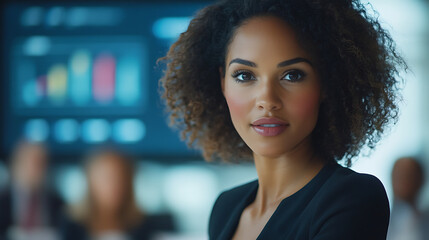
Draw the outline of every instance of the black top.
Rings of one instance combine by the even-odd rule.
[[[308,184],[292,195],[283,199],[259,235],[257,240],[273,240],[277,239],[298,240],[341,240],[345,239],[352,240],[378,240],[385,239],[389,222],[389,204],[385,190],[381,182],[375,176],[357,173],[352,170],[336,164],[326,164],[322,169]],[[212,211],[209,224],[209,234],[210,240],[228,240],[232,238],[235,232],[243,210],[255,200],[258,187],[258,180],[251,182],[224,192],[218,197]]]
[[[128,239],[133,240],[148,240],[152,238],[159,233],[168,233],[176,231],[173,217],[169,214],[159,214],[157,215],[149,215],[145,216],[142,222],[135,227],[125,232]],[[60,231],[61,239],[64,240],[87,240],[91,239],[90,234],[85,226],[75,221],[69,217],[65,215],[62,220]]]

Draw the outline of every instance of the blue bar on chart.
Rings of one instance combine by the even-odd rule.
[[[140,97],[141,87],[140,83],[141,73],[141,68],[139,58],[136,56],[131,54],[120,57],[118,62],[116,78],[116,100],[123,105],[133,105],[138,101]]]
[[[40,100],[40,96],[37,93],[36,88],[37,88],[35,80],[36,72],[35,66],[30,62],[28,61],[23,61],[21,62],[20,62],[16,70],[17,79],[18,79],[16,87],[20,87],[22,86],[20,93],[21,93],[20,99],[25,105],[29,106],[33,106],[37,104]]]
[[[84,105],[91,101],[91,90],[92,62],[91,55],[89,51],[85,50],[78,50],[72,54],[69,62],[70,76],[69,87],[69,91],[70,97],[73,103],[77,105]]]

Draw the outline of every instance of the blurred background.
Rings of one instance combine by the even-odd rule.
[[[38,165],[49,166],[32,180],[21,180],[31,182],[38,178],[44,178],[44,184],[62,199],[62,209],[71,209],[85,200],[91,191],[101,192],[95,176],[102,175],[106,180],[115,175],[109,172],[95,173],[90,166],[101,157],[111,159],[133,170],[131,191],[138,209],[145,216],[157,216],[161,232],[160,239],[206,239],[208,220],[212,205],[221,191],[256,178],[256,172],[251,164],[236,165],[204,162],[199,152],[188,149],[180,140],[176,131],[170,129],[159,95],[158,79],[162,76],[162,65],[157,65],[156,60],[165,55],[169,47],[186,28],[193,15],[200,9],[214,1],[51,1],[6,1],[1,4],[0,81],[0,188],[7,190],[20,175],[29,177]],[[385,186],[393,207],[395,196],[392,185],[392,170],[397,159],[405,157],[416,159],[423,173],[429,173],[429,30],[429,0],[370,0],[371,4],[378,13],[382,24],[396,40],[398,49],[408,62],[411,72],[401,73],[406,81],[403,85],[403,99],[400,103],[400,121],[388,131],[376,150],[369,155],[363,154],[351,169],[377,176]],[[429,186],[422,176],[420,191],[415,200],[415,209],[423,213],[429,208]],[[20,173],[20,165],[28,159],[34,163],[35,155],[39,156],[39,163]],[[8,230],[8,234],[20,239],[25,234]],[[124,170],[118,178],[131,175]],[[69,229],[73,224],[61,224]],[[104,203],[111,207],[115,203]],[[82,227],[85,221],[80,221]]]

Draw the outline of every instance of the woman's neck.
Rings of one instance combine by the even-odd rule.
[[[272,157],[261,156],[256,154],[254,154],[255,165],[259,179],[259,186],[256,198],[254,203],[262,214],[267,209],[277,206],[281,200],[290,196],[306,185],[321,169],[324,165],[324,161],[320,157],[316,155],[314,150],[311,146],[310,139],[306,139],[289,152],[280,156]]]
[[[107,231],[116,230],[120,230],[122,229],[122,225],[120,221],[120,217],[118,212],[112,211],[97,211],[94,215],[91,221],[92,223],[93,232],[97,233]]]

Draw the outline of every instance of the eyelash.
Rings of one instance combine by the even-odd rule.
[[[252,75],[254,75],[251,71],[245,70],[237,70],[239,71],[235,71],[231,76],[233,77],[236,82],[241,83],[247,82],[250,80],[242,80],[238,79],[238,75],[239,76],[244,73],[246,73],[251,74],[253,79],[251,80],[253,80],[256,78]]]
[[[281,80],[286,80],[286,81],[294,83],[295,82],[299,82],[307,75],[302,71],[297,69],[293,69],[285,72],[282,77]],[[239,70],[232,73],[234,74],[231,75],[237,83],[243,83],[251,81],[256,79],[251,71],[245,70]],[[289,73],[295,73],[300,75],[300,78],[297,80],[288,80],[284,79]],[[244,73],[252,74],[251,75],[252,80],[242,80],[238,79],[239,76]]]

